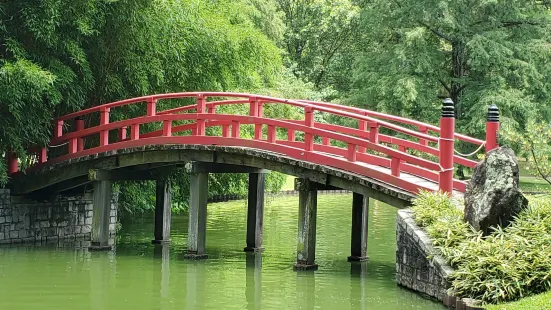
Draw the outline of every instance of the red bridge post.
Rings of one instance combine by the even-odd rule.
[[[441,170],[439,174],[439,190],[449,193],[452,193],[453,189],[453,175],[454,165],[453,161],[454,151],[454,142],[455,120],[454,103],[449,97],[443,101],[441,121],[440,126],[441,129],[439,143],[439,161]]]
[[[500,126],[499,119],[499,108],[494,103],[488,108],[488,112],[486,128],[486,153],[494,149],[499,147],[498,138],[498,134]]]

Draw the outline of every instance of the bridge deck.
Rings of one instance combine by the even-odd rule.
[[[420,186],[428,188],[434,191],[438,191],[438,184],[430,180],[417,176],[402,172],[401,172],[399,177],[411,183],[417,184]],[[384,167],[376,165],[365,163],[359,163],[362,165],[367,167],[390,175],[391,173],[391,169]],[[463,193],[454,189],[452,196],[453,198],[458,199],[463,199]],[[326,155],[330,155],[343,160],[347,159],[341,156],[337,156],[330,154],[322,153]]]

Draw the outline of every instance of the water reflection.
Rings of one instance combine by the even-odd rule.
[[[199,261],[190,261],[186,263],[187,278],[186,291],[186,309],[203,309],[205,304],[206,282],[206,274],[205,261],[197,260]],[[211,294],[217,294],[214,290]]]
[[[366,310],[366,282],[368,267],[367,262],[351,262],[350,265],[350,309],[357,309]]]
[[[168,244],[154,244],[153,254],[154,258],[161,260],[161,264],[155,264],[155,283],[160,283],[160,296],[163,303],[166,302],[169,297],[170,279],[170,249]]]
[[[298,308],[302,309],[306,309],[310,310],[315,308],[316,304],[315,299],[316,293],[316,277],[314,271],[304,271],[297,273],[296,282],[296,296]]]
[[[248,310],[256,309],[261,309],[262,289],[262,253],[258,253],[246,252],[246,288],[245,292]]]
[[[116,256],[113,250],[107,252],[89,252],[85,257],[85,265],[88,266],[90,278],[89,282],[90,286],[89,291],[89,301],[90,309],[103,309],[109,304],[109,294],[110,292],[108,288],[116,286],[114,274],[116,274],[117,264]]]

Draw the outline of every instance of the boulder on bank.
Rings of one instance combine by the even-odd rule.
[[[512,218],[528,206],[528,201],[519,190],[519,170],[517,158],[512,150],[507,147],[501,147],[489,152],[485,160],[481,162],[475,167],[473,175],[467,186],[466,192],[464,196],[465,202],[465,206],[464,219],[477,230],[483,231],[484,235],[488,235],[491,231],[490,227],[494,227],[498,225],[505,227],[511,222]]]

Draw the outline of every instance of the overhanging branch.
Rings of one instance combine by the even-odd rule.
[[[439,37],[451,43],[453,42],[452,38],[435,29],[434,29],[424,22],[418,21],[420,25],[424,26],[426,28],[434,34]]]

